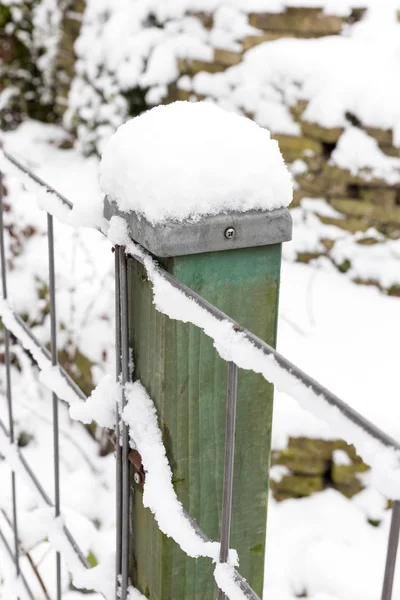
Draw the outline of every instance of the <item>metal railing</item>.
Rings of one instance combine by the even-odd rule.
[[[280,367],[295,377],[341,413],[347,419],[375,440],[388,447],[400,450],[400,444],[387,435],[340,399],[290,362],[273,348],[233,320],[159,266],[159,272],[171,286],[181,291],[219,321],[227,321],[260,351],[273,358]],[[117,418],[115,432],[116,452],[116,598],[126,600],[129,581],[129,544],[130,526],[129,435],[128,426]],[[232,506],[232,490],[238,367],[232,362],[228,362],[226,422],[220,554],[220,563],[228,560]],[[115,246],[116,372],[123,385],[129,381],[128,298],[127,273],[127,255],[125,247]],[[15,322],[35,346],[34,361],[40,356],[58,367],[67,384],[83,401],[87,398],[57,361],[54,241],[52,216],[48,214],[47,218],[51,338],[51,352],[40,342],[25,322],[16,313],[12,315]],[[53,391],[53,431],[54,453],[54,503],[49,497],[19,448],[16,449],[20,466],[37,490],[43,501],[53,508],[56,517],[61,514],[60,492],[58,410],[59,400]],[[400,527],[400,501],[394,501],[381,600],[391,600]],[[34,600],[34,596],[20,567],[20,546],[18,532],[17,496],[16,473],[12,471],[11,479],[12,509],[13,550],[0,528],[0,541],[15,565],[15,569],[30,599]],[[15,442],[14,431],[10,344],[10,336],[13,332],[4,327],[5,360],[8,416],[8,428],[0,419],[0,427],[11,443]],[[0,171],[0,238],[1,272],[3,299],[7,301],[7,275],[4,239],[2,176]],[[5,157],[26,176],[55,195],[70,211],[74,205],[4,150]],[[235,582],[248,600],[261,600],[238,572],[234,571]],[[85,568],[91,567],[67,527],[63,526],[64,533],[70,546]],[[61,599],[61,571],[60,554],[56,556],[56,599]],[[198,535],[205,541],[210,541],[190,515],[186,515]],[[121,405],[117,400],[117,416],[127,401],[123,394]],[[144,264],[143,254],[131,254],[132,258]],[[224,592],[219,590],[219,600],[226,598]],[[16,334],[16,341],[20,342]]]

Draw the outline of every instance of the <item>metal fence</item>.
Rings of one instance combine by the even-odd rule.
[[[227,321],[260,351],[269,356],[273,356],[277,364],[335,408],[345,417],[375,440],[388,447],[400,450],[400,445],[338,398],[290,362],[274,349],[252,333],[242,327],[232,319],[160,267],[159,271],[169,284],[193,300],[215,318],[221,321]],[[129,432],[126,424],[120,426],[118,417],[115,431],[116,449],[116,507],[117,511],[116,552],[116,598],[127,600],[129,577],[129,546],[130,492]],[[237,366],[232,361],[228,365],[225,446],[220,554],[220,562],[227,563],[230,537],[237,386]],[[40,357],[58,366],[67,384],[83,401],[87,398],[57,361],[57,347],[53,218],[49,213],[47,221],[51,338],[51,351],[47,349],[18,315],[9,310],[17,327],[29,340],[35,350],[31,357],[37,362]],[[123,385],[129,381],[128,298],[127,269],[127,255],[125,247],[115,246],[116,372]],[[54,500],[50,498],[25,458],[23,451],[15,445],[20,467],[35,487],[46,504],[53,508],[55,517],[61,515],[59,457],[58,396],[53,392],[54,492]],[[7,518],[13,533],[13,548],[0,528],[0,542],[15,565],[15,571],[31,600],[36,600],[20,566],[21,547],[18,532],[17,497],[18,491],[16,473],[11,471],[12,517]],[[400,527],[400,501],[394,501],[381,600],[391,600]],[[8,427],[0,419],[0,427],[11,443],[15,444],[10,343],[12,334],[18,343],[22,343],[17,332],[4,327],[4,337],[7,405],[8,409]],[[4,238],[2,176],[0,171],[0,244],[2,289],[3,299],[7,302],[7,274]],[[26,176],[45,189],[53,193],[70,211],[74,205],[4,150],[5,157]],[[86,569],[90,566],[68,528],[63,526],[64,533],[68,544]],[[237,585],[248,600],[259,600],[257,595],[236,570],[234,576]],[[56,586],[53,597],[61,600],[61,556],[56,554]],[[209,541],[207,536],[190,517],[186,515],[199,536],[205,541]],[[136,254],[131,257],[143,263],[142,255]],[[220,589],[218,599],[223,600],[226,594]],[[117,401],[117,415],[122,411]],[[122,408],[127,400],[123,397]],[[31,567],[36,570],[35,565],[31,563]]]

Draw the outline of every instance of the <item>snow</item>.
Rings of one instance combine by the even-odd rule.
[[[141,594],[138,590],[132,587],[129,587],[128,590],[128,600],[146,600],[146,597]]]
[[[386,521],[385,513],[387,509],[387,499],[376,490],[370,487],[367,487],[363,490],[352,499],[352,503],[365,514],[368,520],[372,520],[380,522],[383,520]]]
[[[15,316],[7,301],[0,299],[0,315],[4,324],[11,333],[16,337],[26,350],[28,350],[37,363],[41,371],[39,377],[41,382],[43,383],[60,398],[71,404],[82,400],[77,394],[67,383],[58,366],[52,366],[51,361],[27,334],[15,318]]]
[[[67,563],[69,573],[73,574],[73,577],[80,574],[85,568],[81,563],[73,549],[68,543],[64,531],[64,522],[62,517],[56,517],[53,521],[50,526],[48,533],[49,543],[63,556],[63,560]]]
[[[53,193],[42,187],[37,193],[36,198],[37,204],[39,209],[44,211],[48,213],[63,223],[68,223],[69,218],[71,214],[71,210]]]
[[[270,498],[269,507],[267,537],[266,578],[264,589],[264,596],[282,600],[291,600],[307,592],[307,597],[313,600],[375,600],[380,597],[388,536],[390,512],[384,511],[381,525],[377,528],[368,524],[362,511],[358,509],[354,501],[350,501],[334,490],[327,490],[305,499],[288,500],[279,504]],[[393,598],[397,598],[399,591],[399,579],[395,578],[397,582],[393,591]]]
[[[215,542],[206,542],[197,534],[184,514],[182,506],[178,500],[172,484],[172,472],[169,465],[162,439],[162,435],[158,425],[156,411],[154,405],[140,382],[136,382],[132,384],[126,384],[125,391],[127,402],[122,415],[125,422],[129,427],[131,446],[139,451],[146,473],[143,495],[143,505],[152,511],[160,528],[168,537],[172,537],[188,555],[193,557],[206,556],[216,561],[219,554],[219,544]],[[231,560],[236,562],[233,556]]]
[[[271,481],[280,482],[286,475],[290,475],[290,471],[289,470],[286,466],[280,465],[272,465],[270,468],[270,479]]]
[[[9,598],[17,598],[23,600],[31,600],[24,585],[21,577],[16,577],[15,572],[15,567],[14,563],[11,558],[5,545],[0,538],[0,542],[3,552],[2,560],[3,559],[6,566],[8,572],[8,576],[4,582],[4,589]]]
[[[119,245],[124,246],[129,238],[129,228],[127,222],[121,217],[112,217],[108,223],[107,236],[109,240],[114,246]]]
[[[54,193],[38,186],[38,190],[36,197],[38,208],[56,218],[59,222],[76,228],[85,227],[99,229],[101,230],[105,225],[105,220],[101,218],[95,213],[90,205],[85,208],[81,205],[75,205],[72,210]]]
[[[98,384],[89,397],[85,402],[77,403],[70,406],[70,415],[72,419],[81,421],[82,423],[89,424],[94,421],[99,425],[110,429],[114,428],[116,420],[116,400],[118,396],[118,385],[110,375],[105,375]]]
[[[314,277],[320,268],[326,271],[330,266],[330,262],[339,267],[347,263],[348,269],[345,274],[341,276],[340,281],[344,278],[368,284],[379,285],[382,290],[389,291],[392,286],[398,286],[400,282],[400,239],[389,239],[372,227],[363,232],[357,231],[353,234],[335,225],[326,225],[319,220],[318,216],[343,219],[345,217],[321,199],[305,199],[301,201],[300,206],[291,210],[295,234],[293,240],[283,245],[283,257],[289,261],[296,261],[298,254],[304,253],[317,255],[312,262]],[[328,253],[322,240],[332,240],[334,244]],[[290,315],[284,317],[290,320]]]
[[[112,318],[108,313],[108,308],[113,301],[113,279],[114,263],[109,244],[100,233],[89,229],[78,230],[54,221],[57,280],[56,294],[59,328],[58,345],[72,357],[77,349],[94,364],[92,371],[96,383],[106,371],[114,368],[114,361],[108,349],[107,339],[112,336]],[[10,211],[5,213],[5,225],[13,224],[15,237],[6,239],[6,252],[10,253],[13,245],[20,246],[8,274],[9,295],[16,313],[27,315],[35,333],[45,346],[50,340],[50,325],[48,317],[43,318],[43,309],[47,302],[38,298],[38,289],[47,285],[48,261],[46,215],[37,210],[36,200],[43,201],[43,193],[39,192],[39,187],[6,160],[0,151],[0,167],[5,174],[10,198],[18,197],[19,201],[13,201]],[[84,160],[75,150],[59,150],[56,145],[65,140],[65,132],[56,127],[27,121],[15,131],[3,135],[4,146],[15,157],[68,198],[74,198],[74,209],[68,219],[68,224],[90,225],[97,228],[103,225],[102,208],[99,202],[101,191],[98,184],[98,159],[94,157]],[[60,205],[54,201],[53,210],[58,210]],[[46,193],[48,209],[51,198]],[[104,359],[105,369],[99,367]],[[24,294],[19,293],[23,286]],[[30,236],[31,231],[36,235]]]
[[[363,428],[352,423],[324,399],[322,395],[318,395],[294,375],[280,367],[272,355],[258,349],[240,333],[236,332],[230,323],[216,320],[197,304],[182,293],[171,286],[157,271],[148,258],[145,263],[149,277],[153,284],[154,302],[158,310],[176,320],[193,323],[213,339],[215,348],[224,360],[234,362],[241,368],[260,373],[279,390],[295,398],[302,408],[310,412],[315,416],[329,423],[333,434],[344,439],[355,446],[359,455],[371,466],[371,479],[380,491],[390,497],[400,498],[400,451],[385,446],[368,435]]]
[[[222,5],[242,11],[280,12],[288,6],[313,7],[322,8],[325,12],[335,14],[348,14],[351,8],[358,7],[362,7],[375,6],[380,0],[267,0],[228,0],[198,0],[158,0],[152,3],[152,8],[156,15],[160,19],[181,17],[188,12],[212,12],[218,9]],[[397,6],[397,4],[392,1],[392,5]]]
[[[281,285],[281,296],[278,350],[290,360],[333,392],[396,440],[400,441],[400,409],[397,399],[397,374],[396,341],[400,334],[400,325],[398,317],[399,298],[385,296],[373,287],[354,284],[339,272],[325,259],[312,266],[283,262]],[[293,400],[278,393],[274,407],[274,430],[279,437],[286,431],[289,436],[297,437],[303,435],[319,438],[327,434],[327,428],[321,420],[313,417],[310,421],[303,411],[297,411]],[[297,291],[293,299],[293,289]]]
[[[37,494],[37,489],[30,478],[27,474],[21,462],[18,447],[15,443],[11,443],[8,436],[3,432],[5,431],[0,430],[0,453],[9,466],[10,469],[21,477],[28,486],[30,486],[33,492]]]
[[[379,5],[374,6],[363,21],[346,30],[345,35],[324,37],[319,39],[282,39],[261,44],[245,53],[241,64],[232,67],[221,73],[198,73],[193,77],[192,89],[199,94],[205,95],[218,102],[229,101],[235,110],[253,114],[257,123],[268,126],[274,133],[299,134],[299,128],[287,109],[303,99],[308,103],[302,119],[328,127],[348,127],[347,114],[355,115],[365,126],[394,130],[394,142],[398,143],[400,127],[400,86],[396,74],[399,69],[399,39],[400,24],[395,21],[395,4],[389,3],[384,9]],[[384,109],[382,103],[382,90],[385,90]]]
[[[361,242],[367,237],[378,242],[370,245],[364,245],[361,243],[356,243],[350,238],[345,238],[338,240],[331,252],[331,256],[335,263],[341,265],[345,260],[349,261],[349,269],[346,273],[347,277],[365,282],[378,282],[384,289],[388,289],[393,285],[398,285],[399,281],[399,272],[400,240],[392,240],[382,243],[377,232],[371,231],[364,235],[359,235],[354,239]]]
[[[300,207],[297,207],[291,211],[293,222],[293,226],[297,233],[292,240],[283,246],[283,255],[286,260],[296,260],[298,253],[318,253],[322,254],[326,251],[321,239],[339,240],[346,239],[350,235],[338,227],[333,225],[323,225],[315,214],[324,214],[324,212],[330,212],[329,209],[323,208],[321,213],[321,205],[318,200],[314,208],[310,208],[302,202]],[[349,245],[353,250],[354,240]]]
[[[16,131],[7,133],[7,143],[5,147],[10,153],[47,182],[68,198],[72,195],[74,199],[74,207],[68,218],[68,224],[74,226],[96,228],[101,227],[103,223],[102,209],[99,205],[98,197],[102,194],[98,183],[98,159],[94,157],[89,158],[83,164],[80,154],[73,150],[57,151],[57,145],[66,140],[66,133],[61,128],[50,125],[44,125],[27,119]],[[60,212],[60,203],[52,202],[52,198],[46,198],[46,192],[30,179],[24,178],[23,181],[31,192],[35,194],[35,198],[43,210],[52,205],[53,209],[57,211],[57,218],[61,217],[61,223],[64,219]],[[6,161],[0,149],[0,166],[7,164],[7,170],[17,177],[17,182],[21,181],[21,172]],[[94,239],[97,234],[84,232],[86,239]],[[26,208],[31,216],[33,211]],[[35,147],[35,153],[30,152]]]
[[[115,569],[115,555],[112,551],[104,562],[101,564],[86,570],[81,570],[74,575],[74,584],[81,589],[94,590],[100,592],[103,598],[109,600],[113,600],[115,597],[115,585],[114,581]]]
[[[5,108],[9,103],[11,99],[19,94],[19,91],[17,87],[9,86],[1,91],[0,94],[0,110],[4,110]]]
[[[323,216],[334,218],[340,218],[342,215],[330,205],[322,198],[303,198],[300,203],[301,207],[305,213],[309,212],[314,213],[318,215]],[[321,227],[321,221],[320,224]]]
[[[38,54],[36,62],[39,71],[42,73],[46,91],[48,91],[54,83],[54,66],[56,63],[58,47],[61,36],[61,26],[63,14],[56,0],[42,0],[34,7],[32,16],[33,34],[33,44]],[[42,101],[47,102],[51,101],[51,97],[43,93]]]
[[[359,176],[366,181],[370,181],[374,179],[381,179],[392,185],[400,183],[400,158],[392,157],[385,155],[380,149],[376,140],[368,135],[357,127],[349,127],[340,138],[336,147],[332,154],[331,158],[332,164],[349,171],[354,176]]]
[[[333,451],[332,459],[333,457],[333,462],[337,465],[348,465],[352,464],[351,461],[350,457],[348,455],[344,450],[337,449]]]
[[[243,212],[255,209],[272,210],[290,204],[292,197],[292,187],[290,175],[281,156],[277,142],[271,139],[269,133],[250,120],[223,110],[210,103],[177,102],[164,106],[158,106],[124,124],[108,141],[102,156],[100,181],[105,194],[115,201],[119,209],[126,212],[136,212],[155,225],[171,220],[182,222],[186,220],[196,221],[202,216],[236,211]]]
[[[50,543],[62,556],[72,577],[72,583],[79,589],[85,589],[99,592],[107,600],[113,600],[115,596],[114,571],[115,561],[115,555],[112,551],[106,559],[99,565],[92,568],[86,569],[78,559],[76,554],[67,540],[64,530],[64,524],[62,516],[54,519],[50,527],[49,534],[49,539]]]
[[[241,45],[237,40],[249,35],[253,35],[258,33],[257,29],[249,25],[247,17],[244,13],[227,4],[225,4],[216,8],[213,18],[213,28],[210,34],[210,43],[216,48],[221,48],[226,50],[241,51]]]
[[[241,590],[235,582],[234,575],[234,570],[232,566],[226,563],[220,563],[216,565],[214,572],[214,576],[218,587],[224,591],[229,600],[246,600],[247,597]]]
[[[19,451],[17,447],[3,442],[0,432],[0,444],[1,452],[6,458],[6,464],[15,471],[18,477],[18,483],[17,490],[21,490],[21,482],[27,484],[33,495],[28,495],[27,502],[29,507],[28,513],[20,511],[19,516],[19,535],[24,547],[32,552],[41,544],[41,540],[48,538],[51,547],[61,552],[63,561],[67,567],[68,571],[72,575],[77,586],[101,591],[104,598],[112,599],[114,591],[110,584],[109,569],[110,559],[97,567],[95,575],[90,579],[90,575],[86,575],[86,570],[80,562],[67,537],[64,528],[64,522],[59,518],[54,519],[52,515],[53,509],[47,506],[42,497],[27,476],[25,469],[19,458]],[[72,519],[73,529],[77,524],[79,528],[79,545],[85,552],[85,546],[94,538],[95,532],[94,526],[77,514],[72,513],[68,508],[63,509],[69,523]],[[99,574],[104,567],[108,572],[108,576],[102,579]],[[68,477],[61,480],[68,490]],[[63,571],[63,579],[68,585],[68,579]],[[33,497],[40,501],[37,509]],[[96,475],[101,476],[100,471]],[[86,542],[82,543],[84,538]]]

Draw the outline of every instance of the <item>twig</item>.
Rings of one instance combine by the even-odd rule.
[[[51,600],[45,585],[36,565],[35,564],[29,552],[25,549],[20,540],[18,542],[21,552],[25,555],[29,562],[33,571],[35,574],[46,598],[46,600]],[[1,509],[3,515],[10,528],[12,528],[12,524],[5,511]]]
[[[299,334],[304,337],[307,337],[307,333],[302,329],[293,321],[286,316],[282,314],[280,315],[280,319],[281,319],[287,323],[290,327]]]

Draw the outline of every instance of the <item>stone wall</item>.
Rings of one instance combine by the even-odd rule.
[[[354,175],[350,171],[335,165],[332,159],[332,155],[343,132],[342,128],[329,129],[303,119],[307,104],[305,100],[290,108],[291,112],[301,131],[299,136],[275,135],[285,159],[291,166],[296,162],[297,169],[293,169],[296,185],[292,207],[298,206],[303,198],[325,198],[337,212],[337,216],[319,216],[320,220],[327,225],[334,225],[348,232],[366,232],[371,226],[387,238],[396,239],[400,238],[400,183],[390,184],[385,180],[374,177],[368,169]],[[240,63],[245,52],[261,43],[288,37],[303,38],[318,38],[323,36],[340,34],[346,26],[353,24],[363,17],[366,9],[354,9],[347,18],[323,14],[322,8],[288,8],[285,13],[277,14],[273,13],[249,14],[248,22],[262,31],[260,35],[251,35],[244,38],[240,52],[215,48],[213,62],[180,60],[179,65],[180,74],[191,78],[200,72],[218,73]],[[350,112],[346,117],[348,123],[356,126],[377,142],[378,148],[388,157],[400,157],[400,149],[393,144],[393,134],[391,130],[383,130],[365,126]],[[167,101],[194,99],[204,99],[204,97],[178,88],[177,84],[171,84]],[[326,239],[322,251],[298,254],[298,260],[306,262],[324,254],[329,257],[333,244],[332,240]],[[212,28],[212,15],[200,15],[205,27]],[[400,287],[395,285],[383,291],[393,295],[400,295]],[[361,244],[373,244],[378,242],[371,236],[356,241]],[[344,272],[350,267],[344,262],[338,267]],[[381,287],[378,281],[362,281],[370,283]]]
[[[74,48],[75,42],[79,35],[82,19],[86,4],[86,0],[71,0],[63,12],[63,18],[60,39],[55,63],[56,75],[56,95],[55,100],[57,113],[61,118],[68,107],[68,96],[72,80],[75,74],[75,66],[76,56]]]
[[[369,469],[357,455],[354,447],[347,444],[342,440],[328,441],[301,437],[299,438],[290,438],[287,449],[272,452],[271,487],[274,497],[279,501],[291,498],[298,498],[305,497],[328,488],[333,488],[339,491],[348,498],[352,497],[363,489],[361,474]]]

